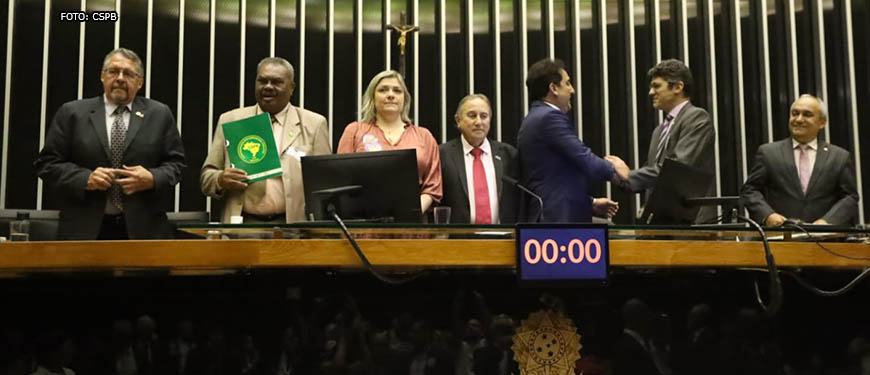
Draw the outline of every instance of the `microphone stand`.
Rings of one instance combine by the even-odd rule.
[[[539,204],[540,210],[535,222],[542,222],[544,218],[543,215],[544,210],[544,206],[542,198],[526,187],[521,184],[515,179],[504,174],[501,178],[505,181],[515,186],[537,200]]]

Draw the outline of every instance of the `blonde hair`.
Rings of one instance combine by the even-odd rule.
[[[374,98],[376,87],[383,79],[390,78],[396,78],[403,90],[404,94],[404,101],[401,116],[402,122],[411,123],[409,115],[411,102],[412,99],[404,80],[400,73],[393,70],[386,70],[373,77],[368,86],[364,94],[360,117],[360,122],[372,122],[376,120],[376,109],[374,103]]]

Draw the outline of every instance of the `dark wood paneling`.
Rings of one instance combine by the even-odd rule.
[[[520,78],[527,67],[522,66],[521,62],[519,34],[520,24],[518,18],[519,8],[513,4],[512,6],[499,8],[499,18],[512,20],[511,27],[508,31],[504,26],[501,31],[500,39],[501,81],[501,113],[495,116],[501,115],[502,129],[501,133],[502,141],[516,146],[517,133],[522,121],[525,110],[522,99],[525,84]]]
[[[298,71],[299,63],[299,36],[300,36],[298,24],[298,4],[296,0],[276,0],[276,28],[275,53],[277,57],[281,57],[287,59]],[[291,98],[291,103],[298,106],[298,92],[294,92],[294,94]],[[298,77],[294,77],[295,80],[298,84]]]
[[[46,101],[46,135],[49,129],[52,119],[57,110],[63,103],[77,99],[77,92],[79,79],[78,74],[79,41],[80,35],[80,22],[58,22],[52,20],[50,32],[50,41],[48,75],[49,82]],[[42,209],[58,209],[56,189],[44,184],[42,195]],[[73,0],[57,0],[52,3],[52,15],[57,16],[60,11],[79,10],[80,2]],[[63,46],[66,48],[57,48]]]
[[[312,4],[306,5],[306,31],[305,36],[306,40],[305,61],[304,108],[324,115],[328,114],[327,90],[328,78],[328,67],[326,63],[328,56],[327,50],[328,48],[326,3],[322,2],[316,6]],[[298,87],[299,79],[296,81]]]
[[[36,202],[37,179],[30,165],[38,152],[41,102],[43,28],[44,24],[44,3],[40,1],[27,0],[18,2],[15,14],[14,35],[27,35],[29,38],[18,38],[13,41],[12,75],[11,79],[9,137],[7,156],[12,155],[7,161],[6,186],[6,208],[35,208]]]
[[[853,11],[852,16],[855,59],[854,63],[855,73],[856,93],[857,97],[853,99],[857,102],[858,118],[851,121],[862,121],[866,124],[870,119],[870,69],[865,68],[870,66],[870,23],[866,22],[870,17],[870,1],[853,1]],[[858,138],[860,141],[862,174],[863,180],[863,192],[859,192],[861,196],[861,201],[864,207],[865,219],[870,213],[870,202],[868,202],[870,195],[870,135],[870,129],[865,124],[862,128]]]
[[[734,196],[738,194],[742,182],[741,161],[741,152],[739,127],[737,95],[738,79],[735,66],[736,62],[732,37],[733,18],[730,5],[720,0],[714,0],[714,9],[704,9],[713,12],[713,26],[715,49],[715,62],[716,66],[715,75],[717,89],[714,95],[717,101],[718,129],[717,140],[719,144],[719,174],[722,195]],[[707,77],[694,76],[696,83],[700,78],[706,81]],[[705,108],[711,112],[711,107]]]
[[[441,142],[441,100],[445,100],[441,95],[441,78],[440,61],[441,57],[440,42],[440,36],[438,26],[438,6],[437,1],[421,2],[419,12],[421,29],[419,33],[419,73],[420,79],[418,92],[414,93],[419,99],[419,125],[426,126],[431,132],[437,141]],[[448,128],[452,122],[452,117],[448,117]],[[364,76],[363,82],[367,82]]]
[[[208,63],[209,59],[209,19],[202,17],[202,10],[209,10],[209,0],[185,0],[184,39],[184,54],[182,106],[182,114],[178,119],[181,123],[181,133],[187,159],[188,168],[183,171],[183,177],[180,186],[180,211],[205,211],[206,200],[201,191],[199,181],[199,170],[203,163],[208,152],[209,143],[208,132],[210,126],[208,109],[209,75]]]
[[[335,5],[335,23],[336,31],[334,35],[335,46],[334,51],[333,116],[332,120],[333,130],[333,150],[336,150],[344,128],[348,124],[356,120],[357,116],[357,102],[359,94],[357,92],[357,56],[356,35],[355,2],[351,0],[336,0]]]
[[[446,111],[447,135],[445,139],[439,139],[440,142],[446,142],[459,136],[460,134],[453,118],[458,103],[468,92],[468,52],[466,38],[468,34],[466,10],[468,0],[448,1],[445,11],[446,38],[446,86]]]

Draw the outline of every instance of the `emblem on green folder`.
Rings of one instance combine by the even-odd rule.
[[[267,152],[267,146],[265,140],[259,136],[255,135],[250,135],[243,138],[238,144],[237,151],[240,159],[247,163],[252,164],[260,162],[265,156]]]

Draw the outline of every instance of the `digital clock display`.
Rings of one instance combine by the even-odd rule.
[[[517,261],[518,275],[521,282],[561,282],[578,281],[604,284],[607,280],[609,261],[609,247],[607,226],[592,224],[518,224],[517,229]]]

